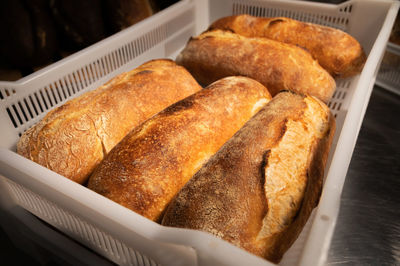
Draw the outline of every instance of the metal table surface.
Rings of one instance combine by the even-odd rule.
[[[326,265],[400,265],[400,199],[399,195],[400,187],[400,96],[394,94],[375,86],[370,101],[362,126],[350,165],[341,197],[341,206]],[[3,265],[78,265],[82,264],[93,265],[90,260],[96,260],[96,265],[113,265],[100,257],[90,255],[90,251],[80,251],[79,255],[70,250],[67,255],[53,254],[46,250],[45,244],[35,249],[41,254],[26,254],[27,247],[22,239],[15,239],[11,242],[5,233],[0,230],[0,254]],[[18,232],[14,232],[13,237],[18,237]],[[11,224],[18,221],[10,221]],[[34,242],[34,246],[39,244]]]
[[[373,91],[352,158],[343,189],[339,214],[326,265],[400,265],[400,96],[375,86]]]

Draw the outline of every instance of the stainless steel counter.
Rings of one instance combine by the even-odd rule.
[[[375,86],[371,98],[347,175],[341,199],[341,207],[327,260],[327,265],[400,265],[400,117],[400,96],[394,94]],[[96,265],[111,265],[113,264],[92,253],[83,247],[79,254],[65,247],[63,255],[59,249],[57,255],[46,249],[46,243],[30,243],[29,239],[21,239],[34,233],[30,231],[13,233],[11,237],[20,239],[14,239],[12,244],[9,239],[0,229],[0,252],[2,264],[12,260],[14,263],[3,265],[92,265],[91,261],[95,260]],[[60,234],[54,237],[61,240],[64,236],[55,231],[47,232],[49,236]],[[28,244],[31,245],[31,253],[27,255],[23,252],[28,250]],[[67,240],[73,245],[80,245],[73,241]],[[16,223],[19,221],[11,220],[8,223]],[[37,251],[34,255],[32,250]]]
[[[341,198],[341,206],[326,265],[400,265],[400,96],[394,94],[375,86],[372,95],[360,132],[347,175]]]

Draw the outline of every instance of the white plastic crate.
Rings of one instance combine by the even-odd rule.
[[[376,84],[396,94],[400,95],[400,45],[395,44],[389,42],[387,46],[386,51],[383,58],[376,81]]]
[[[51,109],[84,92],[96,88],[117,74],[134,68],[148,60],[158,58],[174,58],[184,46],[189,38],[205,30],[212,21],[227,15],[245,13],[260,16],[285,16],[301,20],[335,27],[346,31],[360,41],[369,57],[361,74],[354,77],[337,81],[337,89],[329,105],[337,120],[337,129],[326,170],[324,187],[320,202],[298,239],[283,258],[281,265],[321,265],[326,257],[338,213],[342,188],[361,124],[399,5],[398,1],[380,0],[352,0],[339,5],[323,4],[311,2],[264,0],[253,1],[235,0],[206,1],[202,0],[184,0],[115,35],[16,82],[0,82],[0,123],[1,127],[0,150],[0,184],[4,193],[8,193],[8,202],[1,206],[20,206],[117,264],[130,265],[271,265],[267,261],[253,255],[207,233],[191,230],[163,227],[99,195],[94,192],[20,156],[15,151],[16,143],[23,132],[36,123]]]

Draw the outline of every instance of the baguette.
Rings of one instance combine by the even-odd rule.
[[[105,158],[89,179],[88,187],[94,191],[120,204],[153,221],[159,221],[166,206],[179,190],[206,161],[253,115],[271,98],[267,89],[255,80],[243,77],[227,77],[169,107],[151,118],[128,134]]]
[[[314,207],[317,205],[322,187],[324,169],[335,128],[335,121],[327,106],[314,97],[295,94],[291,92],[281,92],[276,96],[232,137],[193,177],[172,200],[163,217],[162,225],[195,229],[208,232],[248,251],[276,263],[280,261],[283,254],[296,239]]]
[[[209,26],[209,30],[216,29],[228,30],[247,37],[264,37],[278,41],[300,46],[308,50],[314,58],[318,60],[319,64],[335,77],[347,77],[355,75],[361,71],[366,60],[366,56],[360,43],[350,35],[340,30],[325,26],[309,23],[302,22],[292,19],[284,17],[261,18],[248,15],[239,15],[221,18]]]
[[[291,90],[316,96],[325,102],[329,101],[336,87],[335,81],[311,56],[307,51],[298,47],[291,45],[264,38],[248,38],[226,31],[217,30],[204,33],[190,40],[184,49],[177,57],[177,63],[185,67],[201,84],[208,84],[223,77],[233,75],[238,75],[247,76],[257,80],[267,87],[273,97],[281,90]]]
[[[37,124],[22,135],[17,145],[17,152],[22,155],[78,183],[85,183],[89,175],[108,152],[134,127],[163,109],[181,99],[202,89],[201,87],[187,71],[170,60],[152,60],[131,71],[118,75],[102,86],[67,102],[63,105],[51,111]]]

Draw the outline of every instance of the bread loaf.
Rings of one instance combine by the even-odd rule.
[[[332,75],[336,77],[348,77],[356,74],[361,71],[366,59],[366,56],[359,42],[354,38],[348,34],[340,30],[325,26],[309,23],[302,22],[292,19],[284,17],[261,18],[248,15],[236,15],[222,18],[214,22],[209,29],[219,29],[228,30],[246,37],[264,37],[278,41],[300,46],[308,50],[319,63],[323,67]]]
[[[317,205],[322,187],[324,169],[335,128],[334,118],[325,104],[313,97],[300,95],[289,92],[280,92],[237,132],[193,177],[181,190],[171,202],[164,215],[162,225],[195,229],[210,233],[259,256],[263,257],[273,262],[278,262],[284,253],[295,240],[306,222],[313,208]]]
[[[167,205],[179,190],[208,159],[253,115],[270,99],[270,95],[266,88],[256,81],[245,77],[228,77],[212,84],[206,88],[174,104],[151,118],[129,133],[105,158],[89,179],[88,187],[98,193],[154,221],[158,221]]]
[[[24,133],[17,145],[17,152],[22,155],[78,183],[84,183],[89,175],[102,159],[130,130],[158,112],[175,102],[197,91],[202,90],[200,86],[187,71],[170,60],[156,60],[148,62],[129,72],[121,74],[102,86],[67,102],[63,105],[51,111],[37,124]]]
[[[336,87],[335,81],[311,56],[308,52],[296,46],[264,38],[249,38],[226,31],[216,30],[204,33],[190,40],[184,49],[177,57],[177,63],[187,68],[198,81],[203,84],[208,84],[223,77],[233,75],[238,75],[247,76],[255,79],[265,85],[273,96],[281,90],[291,90],[316,96],[326,102],[330,99]]]

